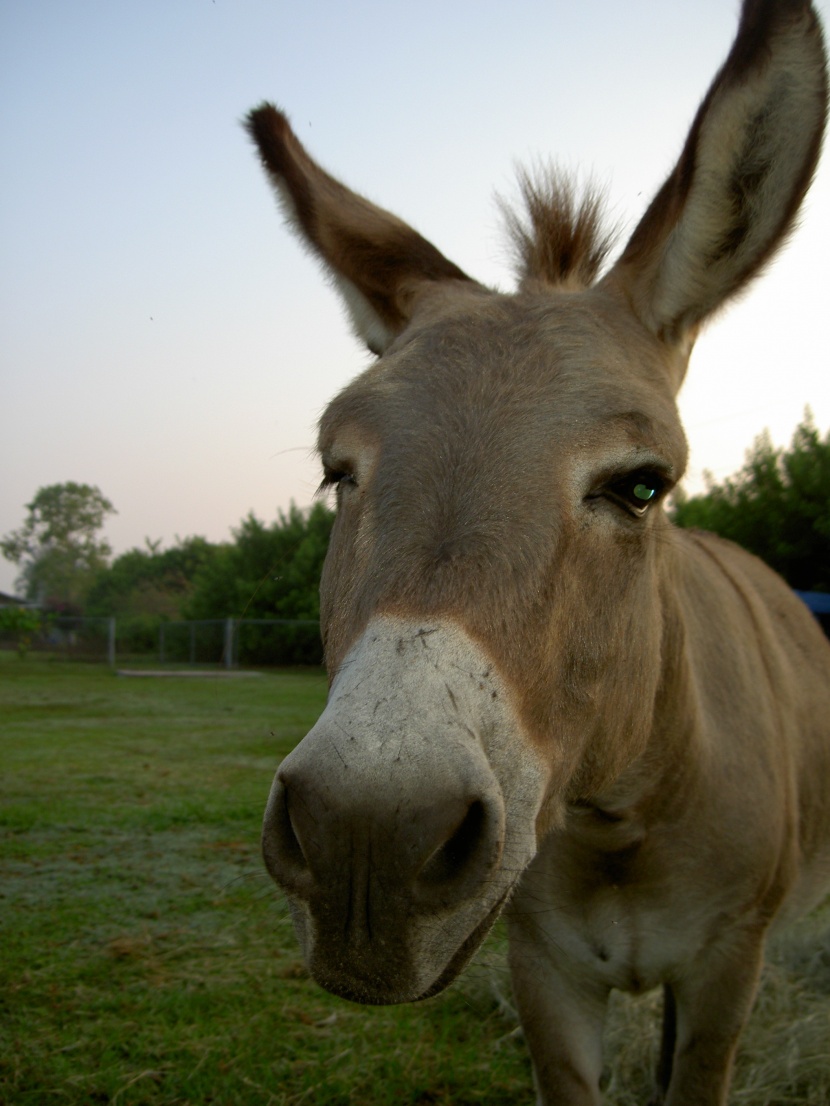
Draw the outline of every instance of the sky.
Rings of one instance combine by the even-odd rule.
[[[104,531],[116,554],[159,538],[165,547],[191,534],[223,541],[250,511],[267,521],[291,503],[309,505],[320,478],[313,450],[316,422],[328,399],[369,363],[317,266],[286,231],[239,119],[266,98],[284,107],[311,154],[340,179],[411,223],[472,277],[505,291],[514,286],[495,196],[515,196],[515,169],[551,159],[607,188],[611,219],[631,231],[676,158],[697,105],[731,44],[737,22],[738,0],[544,0],[421,0],[417,5],[375,0],[72,0],[0,0],[0,536],[21,525],[38,487],[72,480],[98,486],[118,510]],[[767,427],[775,444],[786,445],[808,404],[822,432],[830,426],[830,376],[825,331],[828,307],[826,259],[830,236],[830,155],[826,156],[805,206],[801,225],[781,257],[743,299],[718,317],[699,340],[679,403],[691,448],[687,489],[702,490],[704,469],[720,479],[738,470],[754,437]],[[0,590],[11,591],[17,569],[0,557]],[[828,26],[830,0],[816,4]]]

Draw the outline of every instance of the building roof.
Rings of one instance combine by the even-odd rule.
[[[9,606],[24,606],[28,605],[24,599],[0,591],[0,607]]]

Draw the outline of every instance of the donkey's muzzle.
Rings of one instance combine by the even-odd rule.
[[[484,892],[502,862],[505,827],[504,805],[498,785],[482,752],[434,740],[428,752],[414,734],[407,754],[393,744],[361,751],[356,743],[341,750],[324,719],[283,763],[276,777],[266,811],[263,830],[263,852],[267,870],[293,901],[295,918],[311,972],[324,987],[365,1003],[416,999],[435,981],[489,912]],[[415,962],[425,957],[434,964],[425,980]]]

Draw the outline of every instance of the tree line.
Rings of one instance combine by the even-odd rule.
[[[153,648],[161,621],[230,618],[303,620],[314,624],[319,618],[318,584],[335,514],[321,501],[305,511],[293,505],[267,524],[250,513],[233,532],[229,542],[213,543],[200,536],[178,539],[169,549],[152,540],[112,559],[110,547],[99,533],[115,508],[97,487],[67,482],[41,488],[28,506],[23,526],[0,539],[0,552],[20,568],[18,586],[26,599],[53,613],[119,618],[119,631],[135,649]],[[668,510],[676,524],[710,530],[737,542],[763,559],[798,590],[830,592],[830,431],[822,438],[807,411],[788,448],[775,448],[766,432],[755,439],[740,470],[719,484],[708,474],[706,491],[692,497],[677,491]],[[289,633],[284,660],[315,662],[321,658],[316,626]],[[268,648],[263,637],[249,636],[248,650],[258,654]]]
[[[164,550],[159,542],[146,540],[144,548],[134,548],[112,559],[110,547],[99,533],[114,507],[96,486],[70,483],[42,487],[28,506],[24,526],[0,539],[0,552],[19,566],[17,585],[23,597],[47,615],[118,618],[119,647],[129,653],[155,650],[161,622],[234,618],[302,620],[312,625],[287,629],[279,638],[279,657],[264,656],[266,644],[274,648],[273,635],[267,644],[263,632],[245,633],[245,659],[251,662],[320,663],[318,586],[334,514],[322,501],[304,511],[292,504],[286,512],[279,510],[273,522],[264,523],[251,512],[232,533],[232,541],[215,543],[197,535],[179,540]],[[22,616],[6,614],[8,621]]]
[[[740,471],[718,484],[707,474],[707,492],[694,496],[676,495],[672,514],[677,525],[712,531],[735,542],[757,555],[776,571],[796,590],[830,592],[830,430],[822,439],[808,411],[794,433],[789,448],[775,448],[766,431],[756,438]]]

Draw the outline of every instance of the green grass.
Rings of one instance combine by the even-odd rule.
[[[276,763],[311,726],[325,702],[325,681],[319,673],[287,671],[251,679],[124,679],[94,667],[0,658],[0,1103],[276,1103],[504,1103],[529,1098],[529,1067],[521,1048],[511,1042],[493,1057],[495,1042],[510,1031],[488,998],[482,1003],[461,987],[437,1000],[411,1007],[364,1009],[337,1000],[310,983],[303,968],[285,906],[261,865],[258,840],[262,813]]]
[[[248,679],[123,679],[97,667],[0,656],[0,1104],[273,1104],[277,1106],[512,1106],[533,1101],[529,1063],[510,1009],[503,934],[498,929],[466,976],[439,998],[411,1006],[363,1009],[332,998],[309,981],[301,963],[285,906],[261,866],[258,843],[261,816],[275,766],[312,724],[325,700],[325,681],[317,671],[285,671]],[[767,972],[759,1006],[742,1051],[734,1102],[746,1106],[818,1105],[830,1101],[830,948],[826,913],[796,931]],[[609,1032],[610,1104],[621,1106],[645,1101],[656,1039],[655,998],[617,1000]]]

